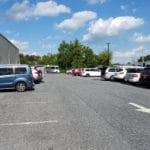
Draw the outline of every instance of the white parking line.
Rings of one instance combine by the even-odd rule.
[[[138,109],[135,110],[142,112],[149,113],[150,113],[150,108],[147,108],[142,106],[135,103],[129,103],[129,104],[138,108]]]
[[[18,126],[31,125],[36,125],[43,124],[54,123],[58,123],[58,121],[56,120],[50,120],[48,121],[34,122],[26,122],[14,123],[10,123],[0,124],[0,126]]]
[[[31,102],[17,103],[2,103],[2,105],[29,105],[32,104],[30,105],[35,104],[51,104],[53,102],[42,102],[38,101],[40,102],[36,101],[38,102]]]

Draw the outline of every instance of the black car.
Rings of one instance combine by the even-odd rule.
[[[144,68],[144,70],[142,71],[140,80],[141,84],[147,85],[150,86],[150,67],[146,67],[148,68]]]

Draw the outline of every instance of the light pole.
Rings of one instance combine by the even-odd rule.
[[[110,43],[106,43],[107,45],[108,58],[108,67],[110,63],[109,58],[109,47]]]
[[[145,67],[144,56],[144,47],[142,47],[142,66]]]

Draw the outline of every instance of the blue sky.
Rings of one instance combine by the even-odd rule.
[[[28,54],[32,54],[43,55],[49,53],[57,53],[57,49],[62,40],[69,41],[79,39],[81,43],[90,47],[91,47],[96,54],[107,48],[106,43],[109,42],[110,44],[110,49],[113,53],[113,62],[120,62],[122,63],[135,60],[144,53],[143,55],[150,54],[150,12],[149,14],[150,6],[150,0],[74,0],[76,1],[68,0],[4,0],[0,0],[0,32],[19,48],[21,53]]]

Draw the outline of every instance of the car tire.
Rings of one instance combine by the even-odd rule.
[[[90,77],[90,74],[86,74],[86,77]]]
[[[112,81],[114,81],[114,76],[111,76],[110,79]]]
[[[15,87],[18,92],[24,92],[25,91],[27,87],[25,82],[18,82]]]

